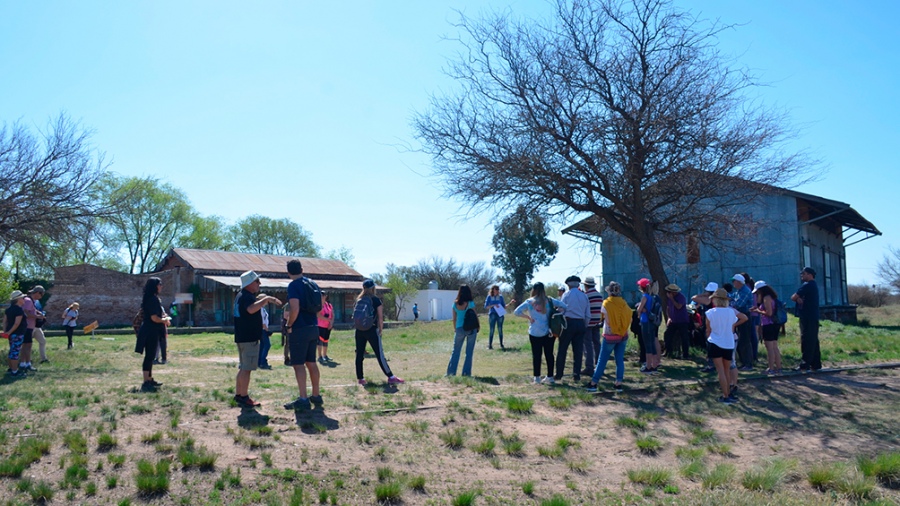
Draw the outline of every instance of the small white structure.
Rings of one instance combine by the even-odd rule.
[[[452,309],[457,292],[456,290],[449,290],[430,289],[418,291],[415,297],[404,303],[404,306],[398,318],[401,321],[410,321],[414,320],[412,309],[414,303],[418,304],[419,314],[419,320],[424,321],[449,320],[452,316]]]

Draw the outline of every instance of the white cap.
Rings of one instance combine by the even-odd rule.
[[[740,283],[745,283],[745,279],[743,275],[741,274],[735,274],[732,278],[732,280],[742,282]]]
[[[754,290],[753,288],[752,293],[756,293],[757,291],[763,287],[767,286],[766,282],[762,280],[758,281],[756,281],[754,285]]]
[[[705,286],[705,291],[710,292],[715,292],[719,287],[717,283],[715,282],[710,282]]]

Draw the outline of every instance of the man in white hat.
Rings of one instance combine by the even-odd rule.
[[[584,339],[584,368],[581,374],[588,375],[593,375],[600,353],[601,339],[601,324],[603,320],[602,308],[603,300],[602,294],[597,290],[595,281],[592,276],[587,276],[583,282],[584,292],[587,297],[589,302],[590,316],[587,326],[587,330]]]
[[[281,302],[275,297],[264,295],[256,296],[260,289],[260,277],[253,271],[247,271],[240,275],[241,285],[241,291],[235,299],[234,307],[235,327],[235,340],[239,354],[239,369],[236,379],[235,401],[241,408],[253,408],[261,404],[250,398],[248,393],[251,372],[258,367],[260,340],[263,330],[263,326],[261,309],[266,305],[271,303],[280,306]]]

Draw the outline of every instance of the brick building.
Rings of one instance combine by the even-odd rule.
[[[73,300],[81,304],[81,322],[97,320],[104,326],[129,325],[140,304],[142,287],[149,276],[158,276],[164,281],[161,297],[165,308],[172,303],[176,294],[192,293],[194,302],[193,306],[180,305],[177,323],[182,325],[191,320],[194,326],[208,326],[231,325],[234,299],[240,288],[240,274],[251,269],[261,275],[261,291],[285,301],[290,279],[286,271],[286,262],[297,257],[173,248],[153,273],[133,275],[87,265],[56,268],[51,308],[47,311],[60,311]],[[316,281],[334,307],[337,322],[351,321],[355,297],[359,293],[364,276],[339,260],[312,258],[299,258],[303,266],[305,275]],[[275,308],[268,308],[273,322],[279,321],[282,313]]]

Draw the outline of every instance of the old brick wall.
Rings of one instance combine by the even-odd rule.
[[[163,284],[161,298],[165,308],[173,301],[176,286],[175,277],[178,273],[174,269],[157,273],[133,275],[86,264],[73,266],[63,267],[55,269],[55,278],[51,299],[45,307],[48,317],[48,325],[52,327],[61,327],[63,310],[74,301],[80,303],[79,327],[96,320],[104,327],[115,326],[129,326],[140,306],[143,287],[149,277],[155,276],[161,278]]]

